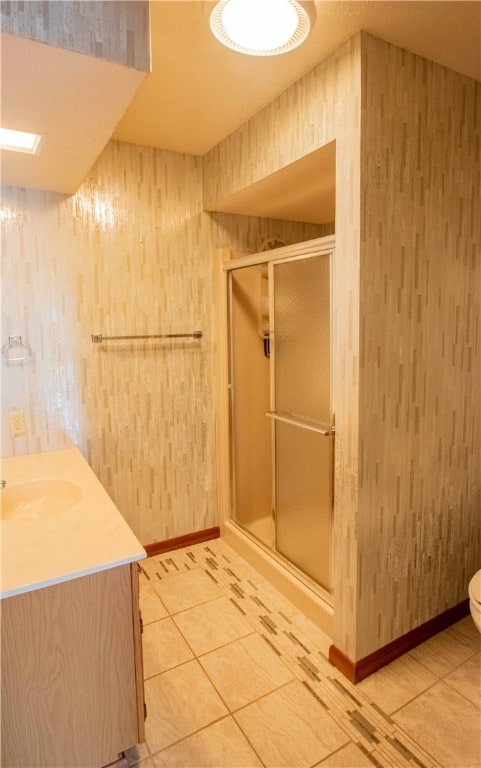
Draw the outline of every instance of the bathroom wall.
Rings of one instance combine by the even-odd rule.
[[[479,346],[480,296],[480,195],[481,83],[364,34],[362,52],[362,199],[361,242],[359,468],[359,562],[356,658],[360,658],[466,598],[469,579],[480,566],[480,369]]]
[[[348,42],[208,154],[204,179],[205,205],[212,206],[329,141],[336,139],[336,247],[334,293],[334,385],[336,416],[336,464],[334,540],[334,642],[351,660],[358,660],[466,598],[468,580],[480,563],[479,384],[479,206],[480,84],[373,37],[363,32]]]
[[[13,189],[2,191],[3,336],[24,334],[34,346],[35,362],[2,369],[2,453],[48,450],[75,440],[144,544],[217,524],[214,466],[214,413],[212,400],[211,257],[218,246],[254,252],[273,235],[290,243],[327,233],[315,227],[202,211],[202,184],[206,207],[214,208],[219,201],[332,140],[336,140],[336,250],[334,292],[334,382],[336,417],[336,509],[334,539],[334,643],[352,659],[358,659],[464,598],[468,578],[479,565],[479,220],[480,85],[361,32],[204,157],[204,181],[200,158],[110,142],[75,197]],[[203,330],[201,342],[92,345],[90,333],[152,333],[185,330]],[[26,410],[28,438],[11,438],[7,434],[6,415],[11,408]]]
[[[291,243],[325,234],[323,227],[224,214],[203,214],[201,198],[201,158],[111,141],[76,194],[72,197],[14,188],[2,188],[2,344],[9,336],[22,335],[31,343],[35,357],[31,363],[2,365],[2,455],[49,450],[77,443],[142,543],[151,543],[217,525],[214,461],[214,420],[212,386],[211,275],[215,247],[255,251],[271,236]],[[90,334],[121,335],[177,332],[202,330],[202,341],[92,343]],[[8,412],[13,409],[26,411],[27,436],[11,438],[8,432]]]
[[[150,28],[149,5],[147,0],[128,1],[124,0],[98,0],[94,2],[74,0],[29,0],[25,2],[17,0],[2,0],[1,15],[1,31],[91,56],[112,61],[147,72],[150,71]]]

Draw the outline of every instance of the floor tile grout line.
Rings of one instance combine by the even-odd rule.
[[[356,738],[358,736],[357,732],[355,733],[354,729],[349,728],[346,732],[346,727],[343,727],[343,730],[349,738],[352,738],[355,734]],[[340,718],[340,722],[338,723],[342,728],[343,721],[347,719],[343,708],[341,708]],[[253,623],[252,618],[248,616],[249,621],[254,628],[255,632],[259,633],[258,627]],[[298,675],[296,675],[297,669],[292,669],[291,667],[291,671],[294,675],[295,679],[299,679]],[[259,621],[259,615],[256,613],[254,621]],[[221,585],[226,589],[225,588],[225,584]],[[337,717],[332,720],[336,721]],[[283,657],[283,661],[287,660]],[[385,739],[385,734],[383,734],[383,735]],[[315,646],[313,642],[314,648]]]
[[[411,699],[393,712],[392,715],[397,715],[406,707],[411,705],[415,701],[423,696],[429,691],[436,687],[439,683],[443,683],[448,686],[460,696],[461,696],[474,707],[477,709],[481,709],[478,707],[466,696],[455,688],[449,685],[444,679],[445,678],[440,677],[433,683],[423,690],[418,693]],[[401,725],[398,723],[396,723],[397,727],[401,728],[403,730]]]
[[[472,637],[475,637],[474,632],[470,634],[457,626],[459,624],[466,619],[470,619],[472,622],[471,614],[468,614],[461,619],[447,627],[444,631],[446,631],[449,635],[451,637],[461,644],[470,646],[472,644],[467,642],[472,640]],[[457,639],[461,635],[463,639]],[[465,639],[466,643],[462,640]]]
[[[436,679],[433,683],[431,683],[424,689],[415,694],[412,698],[405,702],[399,707],[388,714],[392,719],[397,714],[405,707],[412,704],[414,701],[425,694],[440,683],[440,679]]]
[[[160,603],[163,609],[168,613],[168,611],[162,600],[155,589],[154,588],[152,584],[148,584],[150,585],[145,585],[151,588],[153,590],[155,597]],[[146,588],[144,587],[140,587],[140,589]]]
[[[167,615],[165,616],[148,621],[146,621],[143,616],[142,618],[143,624],[144,631],[146,629],[145,628],[152,625],[153,624],[163,620],[167,618],[173,618],[169,615]]]
[[[235,643],[257,633],[253,630],[232,640],[230,640],[226,643],[223,643],[219,646],[217,646],[201,653],[197,653],[188,642],[180,627],[177,627],[179,631],[182,636],[186,641],[189,646],[197,659],[200,659],[212,653]]]
[[[153,758],[173,747],[202,732],[207,730],[214,725],[228,719],[232,719],[239,728],[239,725],[229,710],[227,713],[198,729],[169,744],[154,752],[150,751],[150,745],[148,745],[150,753],[149,757]],[[252,745],[248,739],[246,739],[249,744],[253,750]],[[261,759],[262,766],[265,765]]]
[[[433,676],[436,677],[438,682],[443,679],[444,675],[440,675],[431,668],[422,660],[415,655],[409,650],[406,655],[418,663]],[[416,646],[413,650],[421,646]],[[445,674],[451,674],[449,672]]]
[[[471,614],[469,614],[458,622],[456,622],[454,626],[461,624],[467,620],[468,625],[470,628],[470,632],[466,632],[463,628],[458,626],[457,630],[460,634],[465,636],[467,638],[472,639],[473,635],[473,630],[471,629],[473,625],[473,620]]]
[[[289,663],[290,667],[292,664],[292,669],[293,673],[297,676],[300,657],[293,653],[291,648],[290,650],[290,647],[285,653],[281,654],[283,659],[286,663]],[[376,719],[380,718],[379,717],[376,712]],[[319,672],[322,674],[322,670],[320,668]],[[282,649],[282,643],[279,643]],[[386,724],[382,721],[383,725],[385,725]],[[273,642],[275,642],[275,640],[273,637]],[[292,659],[290,658],[288,657],[292,657]]]
[[[228,645],[241,639],[257,633],[257,630],[251,626],[251,631],[234,639],[222,644],[203,653],[197,654],[180,627],[176,622],[175,617],[192,610],[212,602],[229,597],[225,594],[220,597],[216,597],[194,605],[172,614],[167,607],[168,616],[155,620],[157,621],[161,621],[165,618],[171,618],[175,626],[180,633],[192,652],[196,658],[199,658]],[[156,622],[148,622],[151,624]]]
[[[185,660],[172,666],[166,668],[161,671],[147,677],[144,677],[144,683],[150,681],[167,673],[169,673],[176,669],[177,669],[198,660],[195,656],[193,658]]]
[[[362,706],[369,708],[369,720],[375,723],[380,736],[384,739],[386,739],[387,735],[392,735],[393,730],[400,727],[397,723],[389,724],[372,706],[372,702],[369,700],[362,702]],[[342,721],[346,719],[346,711],[342,705],[338,703],[339,697],[332,697],[328,699],[336,714],[341,720],[340,725],[342,725]],[[316,686],[321,688],[321,694],[324,690],[324,683],[318,684]],[[405,734],[407,737],[409,742],[409,735]]]
[[[433,675],[437,677],[440,680],[450,674],[454,671],[479,653],[481,652],[481,646],[479,650],[473,652],[459,663],[455,662],[453,667],[447,672],[445,672],[440,675],[432,670],[426,663],[417,657],[413,652],[420,648],[425,643],[420,643],[419,645],[407,652],[409,656],[419,663]],[[468,647],[461,643],[458,644],[466,648]],[[435,634],[430,640],[436,637]],[[423,642],[430,642],[428,640]],[[453,637],[452,639],[457,642]],[[443,632],[447,630],[443,630]]]
[[[233,715],[237,712],[243,709],[267,696],[275,691],[299,679],[295,674],[294,670],[291,670],[291,673],[293,673],[294,679],[278,687],[271,691],[267,692],[260,697],[249,702],[244,705],[236,710],[232,710],[228,707],[227,703],[223,698],[220,692],[215,685],[213,681],[208,674],[207,670],[201,665],[202,668],[206,674],[209,680],[225,705],[229,712]],[[259,630],[257,626],[253,622],[250,616],[247,616],[250,625],[253,631],[246,636],[248,636],[251,634],[259,634]],[[352,733],[346,733],[344,728],[343,730],[346,734],[347,738],[350,739],[352,735],[353,737],[357,737],[358,734],[353,731]],[[233,643],[237,642],[237,640],[242,638],[238,638],[230,642],[219,647],[224,647]],[[207,655],[210,651],[203,654],[195,655],[198,660],[203,656]],[[259,617],[256,613],[255,619],[258,623]],[[303,635],[302,631],[298,628],[296,629]],[[184,639],[188,642],[184,635],[183,634]],[[228,593],[224,594],[227,598]],[[179,614],[173,614],[172,617],[175,615]],[[223,586],[225,590],[225,585],[223,585]],[[284,657],[282,661],[285,661]],[[252,748],[254,746],[251,744]],[[181,631],[180,629],[179,627],[179,631]],[[180,613],[182,612],[177,612]]]
[[[172,612],[167,608],[170,617],[177,615],[193,608],[195,608],[208,603],[213,602],[217,599],[220,599],[217,597],[213,597],[190,606],[186,608],[183,608],[180,610]]]
[[[341,710],[344,716],[345,718],[345,714],[343,710]],[[296,673],[297,672],[297,668],[294,672]],[[369,701],[369,704],[371,704],[373,703]],[[323,656],[322,652],[320,655]],[[430,755],[429,757],[431,759],[432,759]],[[364,698],[365,698],[365,696],[361,697]],[[385,727],[385,724],[382,725]],[[376,716],[376,720],[378,719]],[[312,639],[311,642],[313,642]],[[385,739],[385,734],[384,737]],[[340,722],[339,724],[341,724]],[[310,641],[310,638],[309,639]],[[427,755],[426,756],[427,758]]]
[[[333,719],[342,729],[350,739],[356,738],[360,737],[358,733],[354,728],[350,727],[346,728],[346,721],[345,712],[344,708],[341,708],[341,712],[337,717],[333,717]],[[289,664],[296,680],[303,681],[299,678],[297,666],[293,668]],[[382,737],[386,739],[386,734],[381,732]],[[282,656],[283,660],[287,663],[286,658]],[[332,715],[332,711],[328,713]],[[386,723],[383,723],[384,728]],[[371,746],[370,742],[368,746]]]
[[[215,685],[213,681],[210,677],[207,671],[201,664],[202,668],[206,674],[210,682],[213,686],[215,690],[219,695],[224,704],[229,712],[233,715],[237,712],[253,703],[260,700],[271,693],[289,684],[298,680],[293,670],[291,670],[291,674],[293,674],[293,680],[289,681],[289,682],[275,688],[274,690],[267,692],[260,697],[251,701],[247,703],[241,707],[235,710],[231,710],[228,706],[222,695]],[[249,634],[259,634],[258,628],[255,626],[253,626],[251,621],[248,621],[253,631]],[[199,661],[200,657],[196,655],[196,659]],[[350,738],[349,734],[346,734],[347,737]],[[171,614],[172,619],[174,615]],[[238,642],[235,640],[231,642]],[[227,646],[232,643],[228,643]],[[207,654],[201,654],[202,656]],[[252,749],[253,747],[252,743],[251,745]],[[186,639],[184,635],[182,636]],[[224,645],[220,647],[225,647]],[[255,617],[258,619],[258,616]],[[286,660],[282,659],[284,661]],[[180,632],[180,627],[179,630]]]
[[[463,661],[458,664],[457,664],[448,672],[444,674],[440,677],[440,679],[444,679],[469,661],[470,661],[477,655],[481,653],[481,644],[479,650],[473,652],[470,656],[466,657]]]
[[[396,725],[397,730],[402,732],[404,738],[406,739],[407,743],[411,743],[411,739],[408,734],[401,729],[398,723]],[[413,749],[418,751],[421,756],[424,749],[420,747],[414,739],[413,741]],[[324,656],[312,638],[308,638],[309,642],[316,648],[322,659]],[[426,750],[425,761],[432,761],[432,757]],[[367,699],[368,705],[372,707],[372,702],[369,697],[361,696],[359,698]],[[294,673],[299,680],[297,667],[294,671]],[[388,728],[388,733],[394,733],[398,731],[391,731],[390,732]],[[252,621],[252,616],[247,617]],[[384,722],[383,727],[386,728],[386,724]],[[364,705],[366,706],[366,701],[363,701]],[[258,620],[258,615],[254,618]],[[301,634],[305,636],[301,629]],[[257,626],[255,631],[258,631]],[[373,714],[371,711],[371,718]],[[283,657],[285,661],[285,657],[283,656]],[[430,672],[432,670],[427,670]],[[436,675],[433,676],[437,677]]]
[[[478,705],[474,702],[461,691],[459,690],[455,687],[448,681],[445,679],[441,679],[443,680],[439,682],[443,682],[459,695],[461,696],[468,702],[477,709],[481,711],[481,699],[480,701],[480,705]]]
[[[229,713],[233,715],[243,709],[244,709],[252,704],[256,703],[264,698],[296,681],[294,679],[281,684],[257,697],[234,709],[231,709],[216,686],[208,672],[202,665],[199,660],[198,660],[206,676],[216,692],[219,696],[226,707]]]
[[[255,747],[252,743],[248,736],[245,732],[241,725],[236,718],[233,713],[231,716],[242,734],[251,748],[258,759],[262,767],[266,768],[266,763],[262,759],[260,755],[257,751]]]
[[[408,746],[412,741],[413,749],[413,754],[418,753],[419,759],[423,758],[424,751],[426,755],[424,759],[426,763],[429,761],[437,765],[432,756],[408,734],[406,733],[398,723],[394,723],[390,728],[388,723],[383,721],[381,725],[378,724],[378,718],[371,710],[369,717],[370,722],[376,721],[375,727],[382,737],[386,740],[386,734],[390,735],[394,739],[398,733],[405,741],[404,746],[409,750]],[[434,686],[438,682],[443,680],[452,672],[460,667],[479,652],[473,649],[468,643],[462,643],[455,638],[451,638],[456,642],[473,651],[472,653],[461,662],[448,672],[441,676],[434,673],[423,662],[416,659],[417,662],[422,664],[425,669],[436,678],[436,681],[426,689],[415,696],[392,713],[389,714],[394,714],[400,711],[405,706],[406,706]],[[283,646],[283,644],[275,641],[279,641],[279,636],[276,634],[274,638],[272,638],[275,645],[280,646],[281,650],[281,658],[288,666],[294,676],[294,679],[302,681],[298,666],[299,657],[294,652],[294,647]],[[242,574],[242,579],[237,580],[243,583],[243,588],[245,588],[245,584],[249,584],[255,592],[245,590],[247,597],[257,593],[262,597],[262,587],[265,580],[258,576],[256,585],[247,576],[244,572],[245,568],[240,567],[242,560],[241,558],[237,564],[234,558],[230,558],[229,565],[232,566],[231,571],[232,572],[234,568],[240,574]],[[252,609],[244,612],[245,617],[252,628],[253,632],[252,633],[262,634],[259,625],[262,614],[260,610],[261,606],[257,606],[257,611],[248,601],[243,605],[248,606]],[[315,655],[319,654],[321,660],[326,658],[316,643],[315,639],[305,634],[301,628],[296,627],[295,634],[300,634],[302,639],[306,639],[310,648],[307,654],[315,653]],[[273,594],[269,594],[267,600],[263,601],[270,615],[276,617],[277,625],[281,624],[275,614],[280,614],[283,620],[292,627],[292,623],[287,616],[283,615],[278,605],[269,604]],[[231,598],[229,587],[229,581],[232,577],[232,573],[228,574],[222,573],[222,568],[220,568],[221,573],[216,575],[224,577],[216,579],[216,580],[220,590],[226,598]],[[364,706],[372,707],[372,702],[368,696],[364,695],[359,695],[356,691],[356,696],[361,699]],[[391,751],[384,742],[383,744],[378,744],[378,748],[382,753],[386,748],[390,753]],[[341,718],[347,719],[346,710],[346,706],[340,708]],[[355,744],[359,734],[352,735],[345,733]],[[211,550],[210,555],[214,555],[214,557],[222,557],[223,553],[219,552],[213,553]],[[399,760],[399,755],[389,754],[390,759]],[[187,638],[181,633],[183,638],[194,653],[193,649],[188,642]],[[179,611],[175,614],[168,612],[172,618],[182,612]],[[199,562],[197,564],[200,569],[205,565],[205,561],[203,564]],[[321,668],[318,672],[321,676],[325,674]],[[467,697],[463,697],[472,704],[474,704]],[[199,655],[203,656],[212,651],[207,651],[203,654]],[[193,568],[188,568],[182,572],[187,572]],[[282,627],[279,627],[279,634],[283,631]],[[203,553],[198,558],[206,557]],[[303,613],[298,610],[296,610],[294,614],[297,613]],[[281,602],[285,601],[281,594]],[[228,644],[222,644],[219,648],[223,647]],[[173,575],[178,575],[178,572],[170,574]],[[196,653],[194,658],[199,659]],[[233,710],[232,714],[236,711],[240,710]],[[248,567],[249,571],[251,570],[249,565]],[[230,713],[230,709],[227,706],[227,708]],[[386,733],[382,733],[385,729]],[[386,754],[386,758],[388,758],[388,754]],[[468,638],[468,633],[465,633]],[[237,642],[234,640],[230,642]],[[453,690],[457,691],[454,687]],[[268,693],[263,696],[269,695]],[[237,579],[237,576],[233,576]],[[212,601],[206,601],[203,603]],[[344,700],[344,706],[346,703]],[[393,745],[389,745],[390,748]],[[181,631],[179,626],[178,629]],[[346,732],[344,727],[343,730]],[[224,556],[226,560],[228,559]],[[288,685],[289,683],[284,684]]]
[[[287,682],[271,691],[267,692],[261,696],[243,705],[236,710],[232,711],[232,715],[235,719],[237,724],[244,734],[247,740],[251,743],[247,734],[243,730],[241,725],[235,716],[239,713],[248,708],[250,705],[261,701],[277,691],[282,690],[282,688],[286,688],[296,682],[302,682],[295,678]],[[329,757],[335,753],[329,753],[322,758],[321,762]],[[349,734],[346,734],[349,740],[352,740]],[[313,765],[316,766],[320,761],[316,761]],[[345,747],[346,743],[342,746]]]

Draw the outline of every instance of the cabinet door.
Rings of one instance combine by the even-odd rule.
[[[139,726],[136,700],[137,690],[134,646],[132,584],[131,566],[128,564],[2,600],[2,670],[2,765],[6,768],[28,767],[81,768],[107,765],[118,759],[119,754],[139,741]]]

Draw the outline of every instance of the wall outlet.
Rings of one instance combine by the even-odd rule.
[[[26,434],[25,425],[24,411],[12,411],[9,413],[9,417],[10,435],[13,437],[22,435]]]

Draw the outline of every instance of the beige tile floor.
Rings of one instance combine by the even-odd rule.
[[[144,560],[141,587],[145,688],[147,708],[146,742],[127,752],[128,764],[140,768],[310,768],[360,768],[378,766],[425,768],[480,768],[480,686],[481,638],[469,616],[354,687],[326,660],[330,640],[240,557],[221,539]]]

